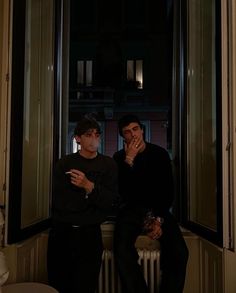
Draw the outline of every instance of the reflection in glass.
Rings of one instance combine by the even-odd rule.
[[[188,23],[188,85],[187,91],[188,97],[187,129],[188,145],[188,188],[190,204],[189,216],[190,220],[213,230],[217,229],[216,195],[217,191],[216,178],[216,86],[215,45],[215,9],[214,0],[206,1],[202,0],[196,1],[188,0],[188,14],[189,16]]]
[[[21,218],[21,229],[47,218],[49,215],[49,199],[51,187],[52,148],[53,126],[52,116],[53,110],[53,24],[53,0],[43,0],[37,1],[33,0],[26,1],[26,20],[25,49],[24,112],[23,138],[22,171],[22,195]]]

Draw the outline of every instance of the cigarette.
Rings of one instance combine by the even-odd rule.
[[[71,171],[67,171],[67,172],[64,173],[66,174],[72,174],[72,172]]]

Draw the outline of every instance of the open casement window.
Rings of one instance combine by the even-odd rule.
[[[185,110],[185,136],[186,156],[184,160],[186,181],[184,185],[184,190],[186,194],[186,219],[189,227],[194,231],[212,241],[220,245],[222,244],[222,194],[221,153],[221,128],[220,95],[221,91],[220,86],[221,59],[219,50],[220,46],[219,13],[220,6],[219,1],[206,1],[202,0],[196,1],[190,0],[186,0],[187,23],[186,40],[186,87]]]
[[[46,228],[47,228],[50,216],[50,204],[53,157],[53,139],[54,95],[54,0],[27,0],[21,1],[15,0],[13,3],[13,37],[12,68],[11,131],[9,197],[8,203],[7,234],[7,243],[13,243],[22,240]]]

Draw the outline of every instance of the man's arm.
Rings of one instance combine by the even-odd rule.
[[[118,197],[118,175],[117,166],[114,160],[110,158],[110,160],[106,162],[107,164],[106,170],[99,180],[95,182],[92,191],[88,194],[87,195],[87,200],[88,204],[92,204],[96,206],[100,209],[106,211],[110,211],[113,206],[115,201]]]

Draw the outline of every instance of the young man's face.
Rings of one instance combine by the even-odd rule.
[[[143,141],[143,131],[140,126],[137,122],[133,122],[123,128],[122,130],[122,134],[125,141],[128,144],[134,140],[141,139],[139,140]]]
[[[96,153],[99,146],[100,140],[100,133],[96,130],[98,129],[89,129],[83,134],[79,136],[77,134],[75,137],[76,141],[80,144],[81,148],[81,150],[80,152],[84,154],[91,154]]]

